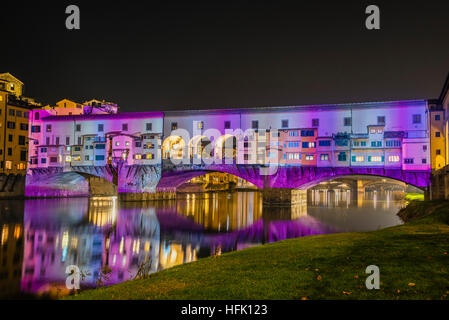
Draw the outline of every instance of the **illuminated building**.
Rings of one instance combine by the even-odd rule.
[[[18,174],[25,175],[28,161],[28,139],[29,113],[32,106],[27,102],[15,94],[22,94],[22,83],[18,81],[14,82],[10,82],[0,78],[0,169],[0,174],[10,175],[15,177]]]

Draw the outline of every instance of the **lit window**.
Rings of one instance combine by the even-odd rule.
[[[5,168],[9,170],[13,169],[12,168],[12,162],[10,161],[6,161],[5,164]]]
[[[352,156],[352,161],[355,162],[364,162],[364,156]]]
[[[395,155],[397,156],[389,156],[388,160],[390,161],[388,162],[399,162],[399,156]]]
[[[371,156],[369,159],[370,162],[380,162],[382,161],[382,157],[380,156]]]
[[[312,155],[306,155],[305,160],[308,161],[313,161],[314,160],[314,156]]]
[[[329,155],[327,154],[321,154],[320,156],[320,160],[323,161],[328,161],[329,157]]]
[[[139,160],[143,158],[142,157],[140,154],[137,154],[134,156],[135,160]]]
[[[117,146],[121,145],[120,144],[118,141],[114,144]]]
[[[197,125],[198,125],[198,129],[203,129],[204,128],[204,124],[203,121],[199,121]]]
[[[130,145],[129,141],[126,141],[125,144],[125,146],[129,146]]]

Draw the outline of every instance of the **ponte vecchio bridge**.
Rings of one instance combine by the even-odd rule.
[[[122,200],[152,200],[174,198],[177,187],[195,177],[212,172],[229,173],[250,182],[264,191],[264,201],[268,203],[293,203],[301,200],[301,191],[327,180],[354,175],[367,175],[391,178],[425,189],[430,186],[431,163],[428,106],[425,100],[407,101],[261,108],[131,113],[104,113],[53,115],[46,110],[34,110],[31,116],[29,156],[30,165],[27,173],[26,197],[87,196],[103,186],[97,182],[107,180]]]

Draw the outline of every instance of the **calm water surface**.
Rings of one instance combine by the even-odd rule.
[[[151,261],[151,273],[216,253],[231,251],[280,240],[324,233],[374,230],[403,223],[396,215],[402,203],[391,200],[391,195],[368,195],[356,202],[348,200],[350,196],[313,194],[309,202],[289,208],[263,208],[261,194],[257,192],[186,194],[176,201],[146,203],[118,203],[115,198],[77,199],[55,199],[16,201],[0,201],[0,296],[12,297],[21,294],[65,294],[66,266],[77,265],[87,275],[81,283],[82,287],[95,287],[100,277],[106,285],[133,279],[144,261]],[[105,276],[101,275],[106,265],[110,271]]]

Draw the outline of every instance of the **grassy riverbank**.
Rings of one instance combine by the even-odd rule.
[[[366,233],[350,233],[312,236],[260,246],[222,255],[216,258],[208,258],[162,271],[145,280],[135,280],[112,286],[83,292],[67,299],[326,299],[449,299],[449,202],[426,201],[424,202],[413,202],[402,212],[402,216],[410,221],[404,225]],[[365,270],[368,265],[377,265],[380,269],[380,290],[367,290],[365,286]]]

